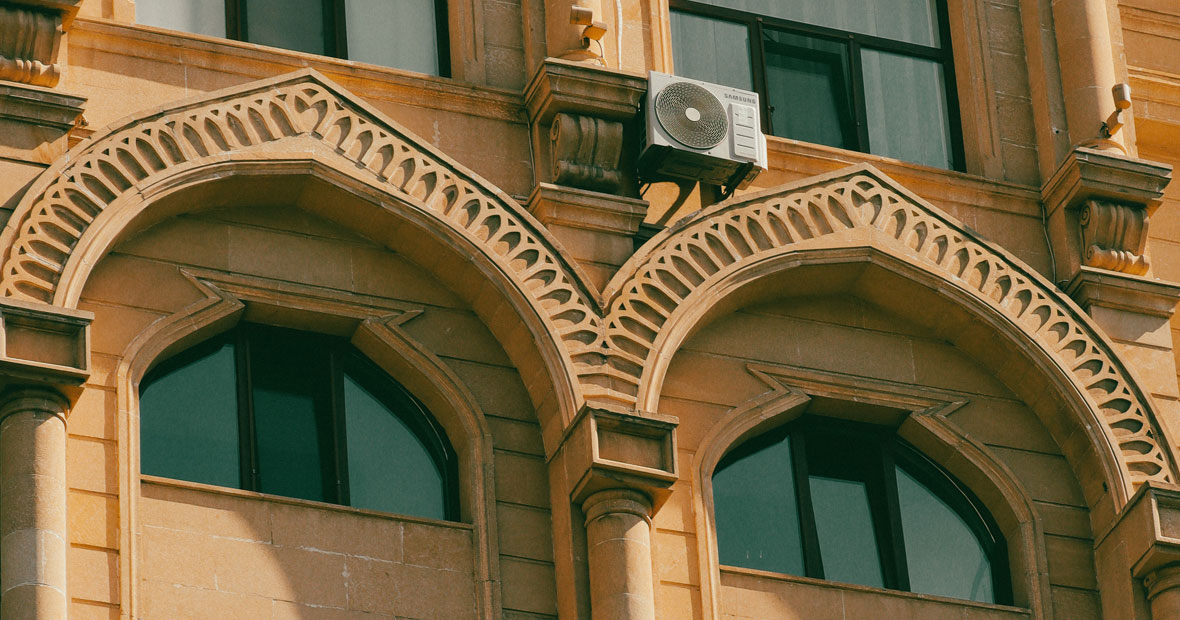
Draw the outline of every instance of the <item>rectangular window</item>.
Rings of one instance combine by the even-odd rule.
[[[963,170],[963,155],[945,4],[937,0],[815,0],[804,2],[783,2],[776,0],[670,0],[673,55],[677,75],[759,92],[765,131],[776,136],[886,156],[940,168]]]
[[[310,53],[319,54],[443,76],[449,76],[449,56],[447,31],[446,0],[137,0],[136,5],[137,23],[211,36],[222,37]]]

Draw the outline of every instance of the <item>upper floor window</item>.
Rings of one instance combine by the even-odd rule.
[[[725,456],[714,472],[713,487],[718,552],[722,564],[988,603],[1011,604],[1011,594],[1005,543],[993,520],[968,490],[937,466],[897,438],[892,429],[851,422],[807,417],[743,443]]]
[[[436,75],[449,75],[449,66],[445,0],[137,0],[136,5],[136,20],[143,24],[360,61]]]
[[[772,135],[887,156],[936,167],[962,170],[963,155],[945,3],[940,0],[810,0],[802,3],[776,0],[670,0],[674,65],[677,75],[759,92],[762,104],[765,130]]]
[[[141,471],[145,474],[436,519],[457,519],[456,466],[454,453],[441,428],[415,398],[341,339],[261,325],[244,325],[231,332],[201,344],[159,365],[142,380],[140,393]]]

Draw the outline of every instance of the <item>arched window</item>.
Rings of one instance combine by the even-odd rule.
[[[436,75],[449,76],[449,57],[445,0],[244,0],[139,0],[135,3],[137,23],[217,37],[222,37],[288,49],[343,58]]]
[[[247,324],[188,350],[153,369],[140,385],[141,473],[375,510],[439,519],[457,519],[457,471],[454,453],[443,431],[419,401],[342,339],[280,328]]]
[[[785,2],[777,0],[669,0],[674,69],[681,76],[759,92],[765,130],[772,135],[891,157],[947,169],[965,168],[948,18],[944,0],[813,0]]]
[[[889,428],[810,416],[749,440],[727,453],[712,476],[719,560],[721,564],[989,603],[1011,604],[1011,589],[1004,538],[976,498],[951,476],[900,439]]]

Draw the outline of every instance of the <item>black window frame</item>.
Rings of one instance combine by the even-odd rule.
[[[325,48],[321,54],[342,59],[348,59],[346,5],[345,0],[321,0]],[[451,77],[447,0],[434,0],[437,53],[439,73],[440,77]],[[250,43],[248,32],[248,0],[225,0],[226,38]]]
[[[809,477],[812,473],[812,463],[807,454],[807,443],[821,437],[846,441],[844,447],[826,465],[852,469],[856,462],[871,462],[875,469],[859,473],[866,485],[885,589],[911,592],[896,479],[896,465],[920,482],[958,514],[982,545],[991,567],[994,605],[1013,605],[1013,594],[1006,540],[997,523],[976,495],[937,464],[898,436],[894,428],[842,419],[807,415],[748,439],[727,452],[712,471],[714,476],[729,464],[784,440],[789,442],[797,509],[803,550],[804,576],[816,579],[825,579]]]
[[[409,428],[422,443],[443,477],[444,521],[460,521],[460,503],[457,456],[444,430],[434,417],[416,397],[342,338],[321,334],[255,323],[243,323],[230,330],[190,347],[153,367],[139,383],[140,394],[155,381],[229,344],[234,346],[240,472],[239,489],[262,493],[258,457],[258,450],[251,382],[251,348],[257,346],[258,341],[270,338],[298,338],[322,351],[328,366],[331,404],[328,424],[319,429],[319,444],[332,446],[333,455],[323,458],[326,503],[351,506],[348,470],[347,433],[343,384],[345,371]],[[413,406],[414,412],[406,412],[390,403],[396,402]]]
[[[847,149],[870,154],[864,78],[860,52],[862,48],[881,51],[939,62],[943,68],[947,111],[950,134],[952,170],[965,171],[965,160],[961,114],[958,98],[948,12],[945,0],[935,1],[940,47],[935,47],[789,20],[688,0],[668,0],[669,9],[702,17],[745,25],[748,31],[753,88],[759,95],[763,131],[773,136],[772,112],[775,106],[769,99],[766,84],[764,29],[768,28],[812,38],[847,43],[849,52],[849,70],[851,74],[851,107],[857,144]]]

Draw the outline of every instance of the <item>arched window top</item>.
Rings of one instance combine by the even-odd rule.
[[[1012,604],[1005,542],[995,523],[975,497],[945,471],[898,438],[891,428],[809,416],[749,440],[727,453],[712,476],[718,550],[721,564],[995,604]]]
[[[246,325],[194,347],[156,367],[140,385],[141,472],[145,474],[436,519],[454,519],[458,516],[456,459],[446,435],[419,401],[342,339],[275,327]]]

